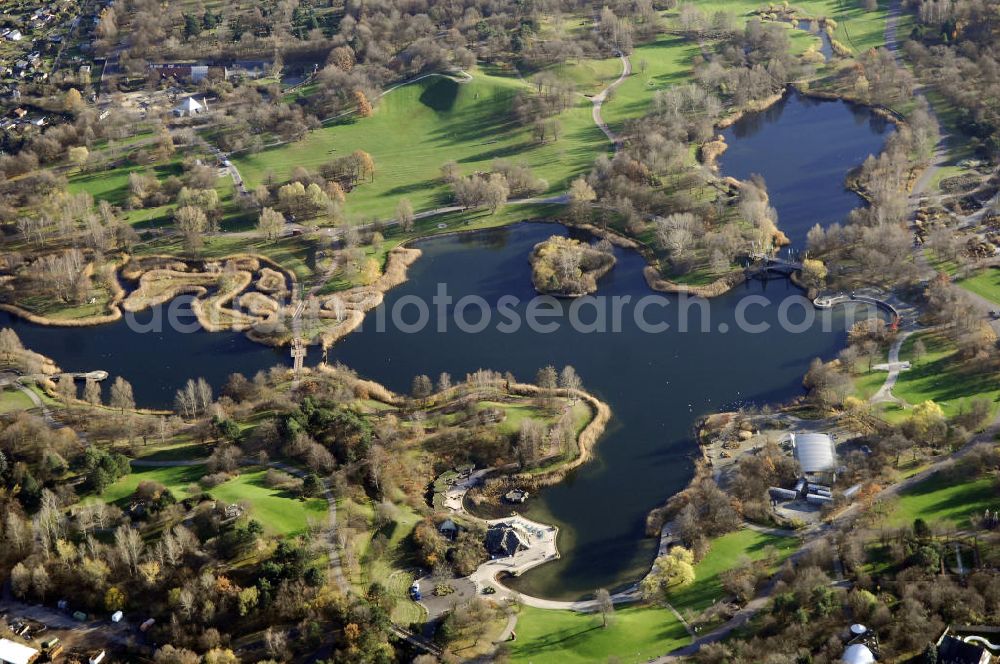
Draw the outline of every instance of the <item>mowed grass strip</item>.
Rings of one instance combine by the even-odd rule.
[[[666,609],[653,607],[639,606],[616,609],[607,628],[603,628],[600,614],[552,610],[523,607],[520,611],[516,628],[517,639],[511,645],[511,661],[535,664],[566,664],[603,662],[612,657],[621,663],[643,662],[688,644],[691,640],[682,624]]]
[[[250,188],[260,183],[269,171],[282,181],[299,165],[315,170],[324,163],[362,149],[372,155],[377,166],[373,181],[360,183],[347,195],[346,212],[351,219],[393,218],[398,200],[408,197],[418,211],[451,205],[450,193],[440,177],[440,166],[453,159],[465,174],[490,170],[493,160],[502,158],[531,166],[536,175],[548,181],[548,192],[564,192],[573,178],[589,170],[596,156],[611,149],[609,142],[591,120],[589,100],[579,97],[572,108],[558,115],[562,128],[558,140],[539,143],[528,128],[519,125],[510,110],[517,92],[530,89],[529,83],[512,77],[496,76],[475,68],[472,81],[462,84],[445,77],[432,77],[394,90],[380,100],[373,116],[366,118],[352,117],[339,124],[313,131],[304,140],[233,158]]]

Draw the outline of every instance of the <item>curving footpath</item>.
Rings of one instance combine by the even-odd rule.
[[[887,375],[886,380],[876,393],[870,398],[870,402],[874,404],[888,402],[903,404],[903,400],[892,393],[901,371],[909,368],[909,363],[900,363],[899,354],[902,346],[906,339],[914,333],[917,329],[909,329],[900,333],[894,341],[888,352]]]
[[[631,63],[627,56],[622,52],[617,53],[622,63],[622,72],[616,80],[611,83],[600,92],[591,98],[592,104],[592,117],[594,122],[612,143],[615,152],[620,151],[622,144],[622,139],[612,131],[602,117],[602,110],[603,104],[607,99],[608,95],[628,77],[631,73]]]

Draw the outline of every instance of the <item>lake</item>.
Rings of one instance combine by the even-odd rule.
[[[568,234],[563,226],[541,223],[523,223],[497,230],[428,239],[417,244],[424,254],[411,268],[409,281],[388,293],[382,306],[371,313],[362,328],[331,349],[330,357],[399,392],[408,391],[413,375],[448,372],[458,379],[479,368],[509,371],[527,381],[544,365],[574,365],[588,389],[610,405],[615,415],[592,460],[558,485],[543,490],[523,507],[529,517],[559,525],[561,558],[510,582],[520,591],[551,598],[576,598],[599,587],[620,588],[637,580],[648,570],[657,542],[643,533],[646,514],[688,483],[697,451],[691,432],[698,416],[742,404],[779,403],[802,393],[801,379],[813,357],[832,358],[845,342],[845,308],[836,309],[825,326],[799,291],[785,281],[751,282],[709,302],[652,294],[642,277],[643,259],[632,251],[615,250],[619,263],[600,283],[599,298],[548,303],[556,330],[508,329],[497,323],[516,317],[525,321],[533,296],[528,255],[534,245],[553,234]],[[845,172],[879,149],[889,128],[857,108],[838,102],[816,102],[794,93],[772,109],[748,116],[726,131],[729,148],[720,161],[723,173],[743,178],[756,171],[766,178],[782,227],[800,249],[809,226],[841,220],[860,200],[842,185]],[[125,321],[93,328],[47,328],[27,323],[0,312],[0,325],[13,327],[27,346],[53,358],[65,371],[103,369],[131,380],[140,405],[170,407],[174,393],[189,377],[205,376],[217,389],[232,371],[249,375],[276,364],[289,364],[288,351],[259,346],[236,333],[179,332],[168,327],[139,335]],[[405,323],[414,321],[419,301],[427,303],[443,288],[454,302],[444,308],[444,330],[435,325],[410,333],[391,325],[380,331],[377,321],[397,311]],[[465,307],[465,321],[475,323],[485,314],[492,319],[480,333],[462,331],[453,319],[457,303],[470,296],[483,299],[485,311],[475,303]],[[601,306],[610,320],[616,300],[622,313],[619,330],[594,331]],[[137,323],[147,325],[164,316],[165,306],[134,316]],[[189,299],[180,297],[169,305],[185,312]],[[313,348],[308,363],[316,362],[319,352]]]

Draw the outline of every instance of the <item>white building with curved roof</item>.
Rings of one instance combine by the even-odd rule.
[[[803,473],[809,474],[833,472],[836,466],[836,458],[835,445],[830,435],[822,433],[794,433],[790,435],[795,457],[799,464]]]

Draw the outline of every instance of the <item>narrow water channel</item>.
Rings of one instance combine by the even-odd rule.
[[[615,416],[592,461],[559,485],[544,490],[524,507],[530,517],[560,525],[560,560],[539,567],[511,583],[519,590],[544,597],[575,598],[601,587],[620,588],[638,579],[648,568],[657,543],[642,534],[645,514],[688,483],[696,448],[690,433],[698,416],[737,404],[780,402],[801,393],[801,378],[813,357],[831,358],[845,342],[844,309],[836,310],[828,332],[798,290],[783,281],[752,282],[710,302],[684,303],[674,296],[662,297],[642,310],[647,326],[636,323],[637,302],[651,294],[642,277],[643,259],[633,252],[618,251],[618,264],[600,284],[600,303],[578,310],[582,326],[592,328],[602,307],[612,328],[612,298],[625,298],[619,330],[573,329],[567,316],[572,304],[559,301],[558,329],[550,332],[498,329],[498,301],[506,295],[520,302],[507,310],[524,321],[532,290],[527,256],[535,243],[567,229],[552,224],[524,223],[499,230],[425,240],[419,244],[425,255],[410,269],[410,281],[391,291],[361,329],[333,348],[330,357],[397,391],[406,392],[414,375],[447,372],[458,378],[481,367],[510,372],[527,381],[545,364],[575,366],[588,389],[611,405]],[[723,173],[743,178],[756,171],[766,177],[783,228],[800,248],[809,227],[842,219],[860,200],[842,187],[844,173],[881,147],[886,128],[864,112],[839,102],[815,102],[793,94],[773,109],[745,118],[726,132],[730,148],[721,161]],[[252,373],[288,361],[287,351],[258,346],[237,333],[180,332],[154,323],[167,317],[163,306],[135,317],[155,330],[140,335],[124,322],[93,328],[48,328],[27,323],[0,312],[0,326],[13,326],[27,346],[53,358],[65,371],[103,369],[131,380],[140,405],[170,407],[173,394],[189,377],[203,376],[218,388],[230,372]],[[429,303],[442,286],[456,303],[465,295],[485,298],[493,322],[479,333],[462,332],[448,315],[444,331],[435,324],[411,334],[391,325],[381,332],[375,321],[394,310],[416,298]],[[475,323],[482,312],[471,306],[465,320]],[[645,327],[663,323],[670,329],[652,332]],[[185,297],[169,305],[184,311]]]

